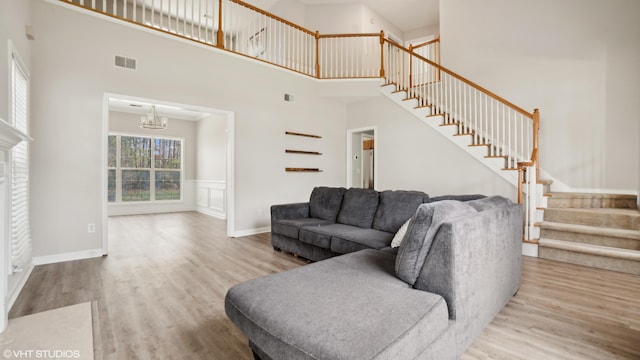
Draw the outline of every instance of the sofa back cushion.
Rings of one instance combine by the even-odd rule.
[[[392,233],[396,233],[400,228],[416,211],[418,207],[428,199],[428,195],[422,192],[416,191],[392,191],[391,190],[379,192],[379,204],[374,219],[372,227],[374,229]]]
[[[398,277],[411,285],[414,285],[419,275],[432,244],[434,238],[439,229],[441,224],[454,218],[472,214],[477,212],[474,208],[467,204],[462,202],[450,200],[444,200],[436,202],[423,204],[419,207],[411,221],[404,238],[399,248],[396,260],[395,270]]]
[[[499,207],[503,207],[508,206],[514,204],[510,199],[500,196],[491,196],[467,202],[466,203],[475,208],[478,212]]]
[[[379,193],[374,190],[368,189],[350,188],[345,192],[341,208],[336,222],[343,224],[351,225],[363,228],[371,228],[376,210],[379,202]]]
[[[335,222],[339,213],[346,189],[341,187],[337,188],[333,187],[315,187],[311,194],[309,204],[309,217]]]

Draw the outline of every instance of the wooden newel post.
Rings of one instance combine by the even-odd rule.
[[[381,50],[380,52],[381,56],[381,60],[380,77],[383,78],[385,77],[384,64],[384,32],[385,31],[381,30],[380,35],[380,40]]]
[[[539,179],[540,164],[539,143],[539,136],[540,118],[540,114],[539,109],[534,109],[533,116],[533,149],[537,152],[536,167],[536,179]]]
[[[315,37],[316,41],[316,50],[315,63],[316,77],[319,79],[321,77],[319,59],[319,43],[320,35],[319,31],[316,31]]]
[[[219,0],[218,24],[217,41],[216,46],[219,48],[223,49],[224,47],[224,41],[223,26],[222,22],[223,16],[222,12],[223,10],[223,5],[222,0]]]

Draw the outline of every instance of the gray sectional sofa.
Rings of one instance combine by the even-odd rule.
[[[228,291],[225,301],[225,309],[228,316],[247,336],[255,357],[263,360],[290,359],[458,359],[516,292],[520,285],[521,263],[522,207],[502,197],[487,197],[466,202],[451,200],[434,201],[417,205],[397,253],[385,247],[381,251],[371,247],[236,285]],[[339,226],[342,231],[332,235],[330,243],[339,238],[353,242],[354,235]],[[381,219],[375,229],[377,209],[367,230],[385,231],[380,229]],[[332,226],[327,223],[309,225],[313,220],[305,220],[306,225],[299,227],[298,236],[306,226]],[[303,219],[329,220],[307,216],[317,214],[312,211]],[[285,248],[295,242],[273,243]],[[293,239],[294,232],[290,229],[287,238]],[[345,219],[338,213],[335,220]],[[371,242],[377,248],[383,243]]]
[[[383,249],[388,247],[395,234],[400,228],[414,213],[422,203],[445,200],[459,200],[466,201],[481,198],[483,195],[453,195],[430,198],[426,193],[418,191],[378,191],[367,189],[331,187],[317,187],[312,190],[309,202],[271,206],[271,239],[274,249],[292,253],[313,261],[318,261],[339,255],[365,249]]]

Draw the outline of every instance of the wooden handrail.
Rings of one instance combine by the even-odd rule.
[[[438,36],[438,38],[431,40],[427,42],[416,45],[413,45],[413,48],[414,50],[422,47],[430,45],[435,43],[439,43],[440,42],[440,38]]]
[[[315,36],[315,32],[293,23],[282,18],[274,14],[268,12],[250,4],[244,2],[240,0],[229,0],[232,2],[250,9],[273,19],[311,35]]]
[[[514,110],[531,119],[533,119],[534,115],[490,91],[480,86],[450,70],[418,54],[412,53],[407,49],[396,44],[388,39],[384,39],[384,41],[397,48],[409,54],[414,56],[419,59],[461,81],[474,88],[499,101],[508,106]]]
[[[360,34],[354,33],[349,34],[345,33],[346,34],[329,34],[319,35],[320,38],[339,38],[360,37],[377,37],[381,35],[378,33],[364,33]]]

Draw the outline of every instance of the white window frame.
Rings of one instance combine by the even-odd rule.
[[[10,241],[9,274],[13,274],[16,270],[27,266],[31,260],[32,254],[32,242],[30,230],[30,211],[29,207],[30,187],[30,149],[29,142],[21,142],[8,153],[8,164],[10,164],[10,178],[8,213],[11,220],[7,230]],[[9,79],[10,83],[9,96],[9,104],[10,108],[9,118],[10,124],[27,135],[30,134],[29,124],[30,82],[30,75],[28,70],[14,46],[9,43],[10,60]],[[26,83],[25,95],[24,124],[17,123],[16,114],[16,89],[15,77],[19,73]],[[21,163],[24,182],[20,184],[23,191],[15,190],[20,177],[16,175],[16,161],[19,152],[24,152],[21,156],[25,161]],[[25,198],[20,202],[22,209],[16,209],[16,198],[21,192]],[[19,220],[14,216],[18,210],[22,220],[18,225],[14,224]]]
[[[171,136],[159,136],[147,134],[131,133],[110,131],[107,136],[116,136],[116,167],[109,167],[107,159],[107,178],[110,170],[116,170],[116,196],[114,202],[109,202],[107,198],[108,205],[146,204],[162,204],[183,202],[184,196],[184,181],[185,151],[185,139],[181,137]],[[151,139],[151,168],[121,168],[121,136],[147,138]],[[150,170],[149,182],[150,200],[132,201],[122,201],[122,170]],[[180,169],[155,169],[155,139],[172,140],[176,140],[181,142],[181,150]],[[155,200],[155,171],[180,171],[180,199],[168,200]],[[108,186],[108,177],[107,179],[107,188]]]

